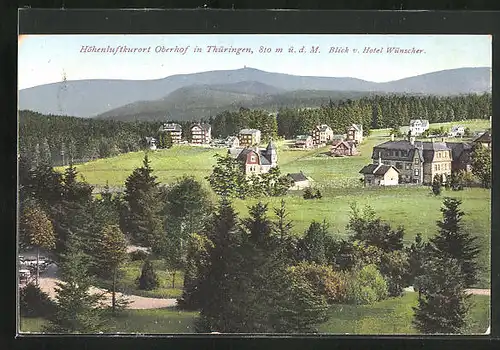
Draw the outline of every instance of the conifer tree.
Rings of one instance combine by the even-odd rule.
[[[417,233],[415,239],[412,243],[410,247],[406,248],[408,259],[409,268],[408,275],[408,284],[414,286],[418,291],[418,286],[415,286],[415,282],[423,273],[423,268],[425,260],[429,257],[427,256],[428,250],[428,243],[424,242],[420,233]]]
[[[119,269],[121,265],[127,258],[127,247],[125,238],[118,225],[106,225],[102,231],[97,247],[98,263],[102,269],[110,270],[112,275],[112,287],[111,291],[112,295],[112,299],[111,308],[114,315],[117,309],[116,288]]]
[[[132,239],[135,243],[145,245],[149,247],[156,248],[162,232],[162,227],[159,202],[160,202],[158,184],[156,180],[156,176],[152,175],[153,170],[150,166],[150,162],[146,152],[143,162],[143,166],[135,169],[131,175],[127,178],[125,185],[125,192],[124,199],[127,205],[122,220],[123,226],[122,231]]]
[[[442,180],[440,175],[438,174],[436,174],[433,179],[431,187],[433,194],[437,196],[441,194],[442,190]]]
[[[491,150],[485,147],[478,143],[473,147],[473,151],[471,155],[471,160],[472,172],[481,182],[482,188],[491,188],[491,179],[492,169],[491,171],[492,161]]]
[[[56,312],[48,317],[49,323],[45,330],[54,333],[94,333],[105,330],[104,322],[102,316],[102,304],[103,296],[100,294],[90,294],[90,288],[92,284],[92,279],[88,270],[90,262],[88,256],[82,252],[81,243],[76,235],[71,235],[68,240],[65,252],[62,256],[59,264],[61,271],[61,282],[57,283],[56,292]]]
[[[421,333],[428,334],[458,334],[463,332],[466,325],[466,318],[471,306],[470,301],[470,294],[465,293],[465,287],[460,265],[459,261],[444,255],[443,257],[436,257],[427,260],[424,266],[424,274],[420,277],[419,288],[420,295],[418,305],[413,308],[415,313],[413,322],[415,326]]]
[[[437,224],[439,229],[438,234],[430,239],[430,247],[432,256],[437,257],[445,256],[451,258],[456,259],[461,269],[461,273],[463,277],[465,286],[471,286],[477,282],[478,267],[477,260],[480,250],[477,240],[477,236],[473,236],[466,231],[462,224],[462,217],[466,214],[459,208],[462,202],[459,199],[446,197],[443,201],[443,205],[441,210],[443,217]]]
[[[142,268],[141,273],[137,281],[139,289],[146,290],[152,290],[159,287],[159,281],[158,277],[155,272],[153,265],[150,259],[146,259],[144,263]]]
[[[200,318],[197,323],[197,332],[231,332],[244,331],[243,321],[245,309],[239,308],[236,302],[242,297],[238,294],[243,292],[240,267],[243,261],[240,250],[242,238],[237,223],[237,215],[228,199],[222,198],[220,204],[207,225],[206,231],[208,239],[212,242],[213,246],[208,248],[209,259],[208,270],[200,282],[200,295],[204,295],[200,302]]]

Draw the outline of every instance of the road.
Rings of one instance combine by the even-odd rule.
[[[122,297],[126,298],[131,303],[126,307],[129,309],[156,309],[177,306],[177,300],[168,298],[168,299],[144,297],[133,295],[126,295],[117,292],[116,294],[117,298]],[[48,294],[52,298],[54,299],[56,295],[55,289],[60,281],[57,277],[57,267],[55,264],[51,264],[44,273],[40,276],[39,283],[41,290]],[[103,289],[92,287],[90,291],[92,293],[105,293],[104,304],[111,305],[111,293]]]

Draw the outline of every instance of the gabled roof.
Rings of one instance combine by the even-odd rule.
[[[388,165],[380,164],[382,165],[376,164],[371,164],[362,168],[359,173],[363,174],[384,175],[392,168],[393,169],[399,174],[399,170],[392,166]]]
[[[339,146],[344,145],[347,149],[351,149],[356,146],[354,142],[344,141],[334,141],[332,144],[332,149],[337,149]]]
[[[191,126],[191,129],[195,127],[200,127],[202,130],[207,131],[211,129],[211,125],[206,123],[196,123]]]
[[[290,173],[286,176],[290,178],[295,182],[307,181],[309,179],[301,172],[299,173]]]
[[[414,120],[410,120],[410,126],[413,126],[416,122],[420,122],[423,127],[427,127],[429,125],[429,121],[425,119],[412,119]]]
[[[268,143],[268,144],[266,148],[266,151],[272,151],[277,149],[275,145],[272,140]]]
[[[474,140],[474,142],[491,142],[491,136],[490,132],[486,131]]]
[[[160,127],[160,131],[182,131],[182,126],[176,123],[165,123]]]
[[[350,128],[347,130],[349,130],[353,129],[357,131],[361,131],[362,127],[362,125],[360,124],[352,124]]]
[[[260,130],[256,129],[243,129],[238,133],[243,134],[255,134],[260,133]]]
[[[459,158],[465,150],[466,151],[471,151],[472,149],[472,145],[468,143],[462,142],[446,142],[446,145],[451,149],[452,153],[452,159],[455,160]]]
[[[331,129],[328,125],[324,124],[320,125],[318,125],[317,124],[316,129],[319,129],[320,132],[324,132],[328,130],[332,130]]]

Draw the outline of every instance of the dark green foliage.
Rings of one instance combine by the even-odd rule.
[[[459,261],[445,256],[428,259],[424,266],[424,274],[418,278],[419,292],[420,297],[417,307],[413,307],[415,314],[413,322],[415,326],[421,333],[428,334],[458,334],[462,333],[466,325],[466,320],[468,312],[470,308],[470,295],[465,292],[465,287]]]
[[[40,317],[45,318],[54,313],[56,306],[53,300],[37,286],[33,283],[29,283],[20,290],[20,300],[19,298],[21,316],[26,317]]]
[[[72,234],[68,239],[65,252],[62,254],[60,264],[62,283],[58,283],[56,289],[56,299],[57,303],[56,310],[53,314],[48,316],[49,324],[44,331],[56,333],[94,333],[105,330],[104,322],[102,318],[102,310],[100,304],[102,300],[102,296],[98,294],[92,294],[88,291],[92,285],[92,278],[88,270],[90,264],[90,260],[88,256],[82,252],[82,243],[76,235]]]
[[[477,236],[473,236],[466,231],[462,223],[462,218],[465,214],[460,208],[461,200],[447,197],[443,201],[443,206],[441,210],[443,217],[437,224],[439,229],[438,234],[429,240],[432,257],[446,257],[456,259],[460,267],[465,286],[471,286],[477,282],[478,267],[477,263],[477,259],[480,249],[477,240]]]
[[[401,250],[403,247],[404,227],[393,230],[389,224],[381,220],[381,218],[376,216],[375,213],[371,207],[366,206],[362,214],[358,209],[355,204],[351,204],[351,216],[347,227],[353,234],[351,237],[352,240],[358,240],[368,245],[371,245],[379,248],[384,252],[391,252],[397,250]]]
[[[433,194],[437,196],[441,194],[442,190],[442,176],[441,176],[438,174],[436,174],[433,179],[431,187]]]
[[[308,199],[314,199],[315,197],[311,188],[310,187],[306,187],[303,194],[303,198],[307,200]]]
[[[35,112],[23,110],[20,114],[19,121],[19,149],[22,156],[27,158],[34,167],[40,165],[45,161],[48,165],[52,164],[56,166],[71,163],[87,161],[99,157],[112,156],[118,152],[123,153],[140,150],[142,141],[146,136],[155,136],[162,122],[125,122],[110,120],[103,120],[91,118],[79,118],[66,116],[44,115]]]
[[[448,182],[450,186],[453,191],[458,191],[463,190],[464,186],[464,172],[462,171],[452,171],[450,181]]]
[[[142,250],[136,250],[131,252],[130,251],[129,256],[130,260],[133,261],[146,260],[149,255],[148,253]]]
[[[187,243],[187,259],[184,277],[183,292],[181,297],[178,301],[178,307],[187,310],[196,310],[200,308],[204,297],[201,293],[202,289],[201,287],[203,279],[207,274],[210,264],[210,257],[209,250],[215,247],[212,242],[204,235],[196,234],[191,234]]]
[[[146,259],[142,267],[141,274],[137,280],[138,288],[142,290],[152,290],[159,287],[159,281],[158,277],[155,272],[152,262],[148,259]]]
[[[242,282],[240,266],[243,262],[240,249],[241,241],[241,233],[237,225],[237,216],[228,200],[222,199],[218,207],[207,224],[206,233],[208,238],[214,245],[208,249],[209,258],[206,272],[199,282],[200,294],[204,296],[200,300],[200,319],[197,324],[197,332],[233,332],[239,330],[242,326],[242,319],[244,315],[244,310],[238,308],[235,302],[241,289]]]
[[[244,199],[247,195],[249,191],[247,178],[246,179],[242,163],[228,155],[223,156],[215,155],[217,163],[213,168],[211,175],[206,178],[209,182],[214,192],[220,196],[230,198],[239,198]]]
[[[168,265],[173,271],[172,286],[175,286],[175,270],[184,269],[186,264],[187,254],[187,242],[191,234],[199,232],[203,229],[204,224],[211,211],[211,204],[207,192],[203,189],[201,184],[192,177],[185,177],[180,179],[168,189],[164,211],[165,215],[165,236],[162,238],[161,251]]]
[[[414,242],[412,242],[411,246],[405,249],[408,257],[408,277],[407,284],[412,285],[417,289],[418,289],[415,285],[416,279],[423,274],[423,267],[424,263],[428,257],[428,243],[424,242],[420,233],[418,233],[415,238]]]
[[[396,251],[383,253],[380,258],[380,266],[379,268],[381,273],[387,281],[388,295],[392,297],[402,296],[404,288],[408,286],[408,275],[409,267],[408,258],[404,250],[397,250]]]
[[[328,233],[327,231],[328,227],[326,222],[321,223],[313,221],[310,225],[303,238],[299,240],[298,249],[298,255],[300,259],[310,262],[314,262],[318,264],[326,264],[326,254],[325,250]]]
[[[482,144],[478,143],[474,146],[471,156],[471,160],[472,172],[480,181],[483,188],[491,188],[491,171],[492,160],[491,149],[486,148]]]
[[[153,170],[151,166],[146,152],[143,162],[143,166],[135,169],[131,175],[127,178],[125,185],[126,189],[124,198],[125,206],[122,211],[121,226],[123,232],[131,239],[133,243],[154,248],[158,245],[162,232],[162,225],[160,213],[161,208],[160,206],[161,200],[156,177],[152,174]]]
[[[277,137],[278,126],[276,121],[276,117],[262,110],[252,110],[245,108],[241,108],[237,111],[225,111],[217,114],[211,123],[214,136],[221,138],[237,135],[240,130],[246,128],[260,129],[262,141],[266,142]]]
[[[319,189],[316,189],[314,196],[315,199],[321,199],[322,197],[322,195]]]

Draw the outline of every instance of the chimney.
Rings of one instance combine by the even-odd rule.
[[[413,145],[414,145],[415,141],[415,137],[413,136],[411,136],[409,140],[410,144]]]
[[[391,135],[391,141],[394,141],[395,140],[395,136],[393,132]]]
[[[381,154],[380,150],[379,152],[378,165],[381,165],[382,163]]]

